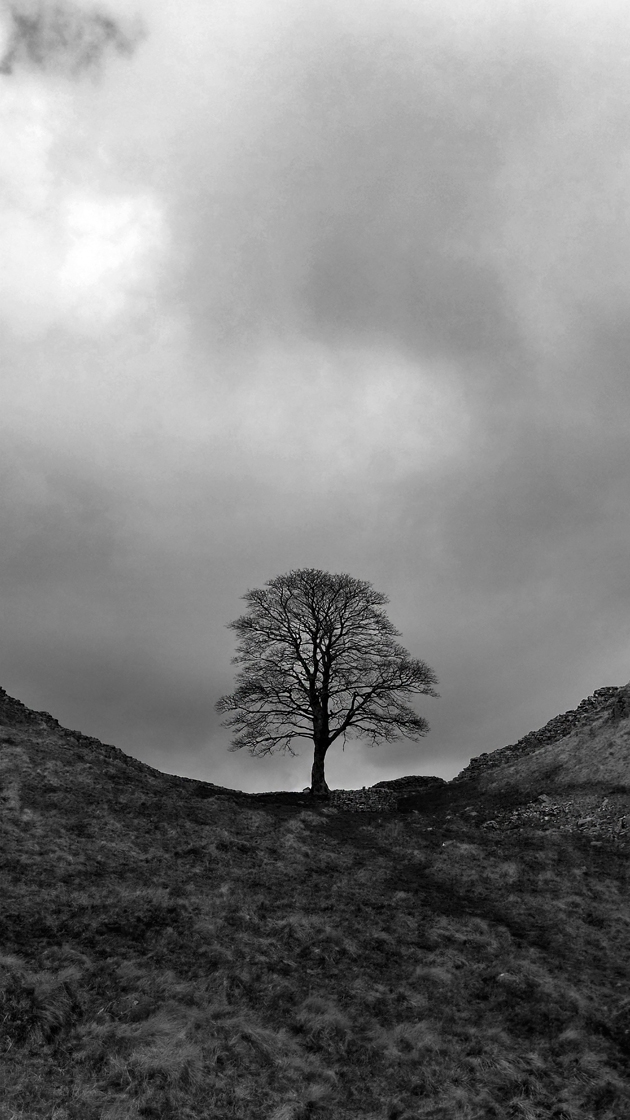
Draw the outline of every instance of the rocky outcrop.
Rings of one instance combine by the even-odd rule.
[[[572,733],[590,724],[596,715],[606,708],[616,711],[625,711],[626,699],[625,695],[626,689],[615,686],[607,686],[598,689],[590,696],[583,700],[575,710],[571,710],[555,717],[537,731],[531,732],[515,743],[490,753],[484,753],[470,761],[467,767],[454,778],[452,782],[459,782],[472,778],[477,778],[495,768],[518,761],[537,751],[542,747],[557,742]]]

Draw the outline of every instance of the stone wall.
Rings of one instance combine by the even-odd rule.
[[[330,797],[330,804],[333,808],[345,811],[362,812],[371,812],[392,811],[396,809],[399,795],[392,790],[371,788],[364,788],[360,790],[331,790]]]
[[[454,783],[476,777],[494,768],[514,761],[536,751],[541,747],[558,741],[577,729],[587,725],[602,709],[610,707],[612,713],[620,688],[616,686],[607,686],[596,690],[592,695],[582,701],[575,710],[571,710],[555,717],[540,729],[529,733],[516,743],[472,759],[466,768],[452,780]]]
[[[394,811],[401,797],[414,793],[423,792],[428,788],[445,785],[445,780],[438,777],[423,775],[419,776],[409,775],[400,778],[382,781],[370,787],[364,787],[360,790],[331,790],[330,803],[334,808],[346,811],[367,812]]]

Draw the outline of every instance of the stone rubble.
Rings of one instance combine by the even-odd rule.
[[[586,813],[583,800],[556,798],[543,794],[534,800],[518,808],[495,813],[491,819],[480,821],[476,819],[480,814],[472,809],[463,810],[462,816],[467,822],[489,831],[508,831],[524,827],[552,831],[579,833],[590,836],[594,840],[630,841],[630,817],[622,810],[624,802],[615,797],[602,799],[599,803],[591,803]]]

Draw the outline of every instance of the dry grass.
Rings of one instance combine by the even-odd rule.
[[[427,816],[338,814],[279,803],[254,806],[221,796],[203,800],[175,780],[126,771],[92,754],[23,741],[8,760],[2,829],[3,873],[0,973],[0,1074],[5,1085],[0,1120],[205,1120],[210,1117],[240,1120],[488,1120],[622,1120],[630,1116],[629,905],[625,856],[618,846],[591,847],[585,837],[526,831],[491,834],[441,812],[427,829]]]

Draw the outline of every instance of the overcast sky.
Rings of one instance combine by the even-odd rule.
[[[405,774],[456,775],[472,756],[511,743],[600,687],[630,678],[629,608],[630,484],[630,10],[626,0],[144,0],[106,0],[101,8],[22,3],[0,7],[0,685],[27,704],[164,770],[248,791],[303,788],[309,781],[313,749],[297,741],[298,758],[231,753],[213,703],[232,687],[234,636],[225,625],[243,612],[242,594],[295,567],[316,567],[369,580],[390,598],[389,612],[407,649],[437,671],[441,698],[416,703],[432,729],[420,743],[333,746],[326,761],[329,786],[353,788]]]

